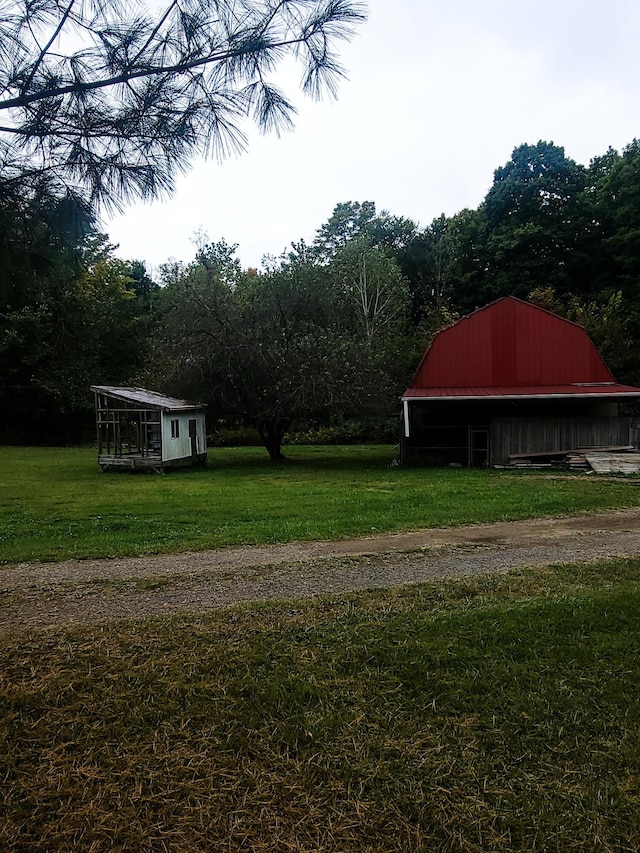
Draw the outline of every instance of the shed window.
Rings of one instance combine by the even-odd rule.
[[[171,437],[174,439],[179,438],[179,420],[173,419],[171,422]]]

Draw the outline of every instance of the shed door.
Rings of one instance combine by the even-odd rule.
[[[197,444],[197,423],[196,419],[189,419],[188,425],[190,441],[191,445],[191,453],[192,459],[196,457],[198,453]]]

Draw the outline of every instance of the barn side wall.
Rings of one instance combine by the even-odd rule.
[[[603,446],[625,446],[633,442],[631,417],[601,417],[517,418],[495,417],[492,422],[491,437],[491,465],[502,465],[508,463],[510,454],[519,454],[568,451],[580,448]]]

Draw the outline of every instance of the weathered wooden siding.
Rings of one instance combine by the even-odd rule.
[[[623,446],[632,443],[630,417],[573,418],[503,418],[497,417],[493,419],[491,434],[491,465],[507,464],[510,454],[516,454],[569,451],[575,449],[602,446]]]

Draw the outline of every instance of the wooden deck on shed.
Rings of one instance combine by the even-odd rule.
[[[98,461],[100,469],[103,473],[112,470],[147,471],[157,473],[163,473],[168,469],[191,466],[206,466],[207,452],[194,456],[162,461],[159,454],[153,455],[133,453],[123,455],[99,454]]]

